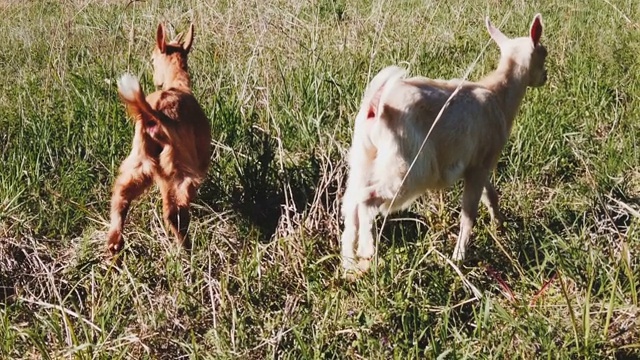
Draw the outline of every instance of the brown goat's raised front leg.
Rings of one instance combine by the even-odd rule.
[[[130,156],[123,163],[120,169],[120,174],[116,180],[114,186],[111,201],[110,228],[107,237],[107,245],[108,249],[112,255],[120,251],[124,246],[124,241],[122,238],[122,232],[131,202],[141,195],[152,183],[151,177],[143,172],[141,164],[136,158]]]

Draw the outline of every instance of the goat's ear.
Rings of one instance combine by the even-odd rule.
[[[192,45],[194,36],[194,24],[192,23],[186,35],[185,34],[185,39],[183,43],[182,44],[183,49],[188,53]]]
[[[164,27],[162,23],[159,23],[157,30],[156,39],[156,44],[161,53],[165,54],[166,50],[165,31]]]
[[[541,14],[536,14],[531,25],[530,30],[530,36],[533,42],[534,46],[538,46],[543,31],[542,20]]]
[[[493,26],[490,21],[488,15],[485,20],[485,23],[488,31],[492,39],[497,43],[500,48],[506,40],[508,40],[508,37],[504,35],[501,31]]]

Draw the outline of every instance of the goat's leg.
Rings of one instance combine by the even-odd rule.
[[[341,247],[342,265],[345,270],[356,270],[356,258],[354,250],[354,244],[357,238],[357,234],[359,225],[359,221],[357,207],[357,206],[351,206],[343,208],[344,224],[344,229],[341,238]]]
[[[391,201],[397,196],[401,196],[400,192],[405,173],[402,164],[403,160],[393,151],[388,151],[376,160],[375,166],[379,173],[373,183],[361,190],[360,201],[358,207],[358,213],[360,224],[358,231],[358,244],[356,254],[360,260],[358,266],[361,271],[367,271],[370,266],[370,262],[375,253],[375,244],[372,229],[376,217],[381,210],[389,212],[394,210],[390,208]]]
[[[354,136],[354,143],[350,150],[349,157],[349,174],[347,182],[347,186],[342,203],[342,213],[344,220],[344,228],[341,238],[341,249],[342,265],[345,270],[358,270],[355,248],[356,242],[361,243],[358,238],[362,224],[360,217],[359,210],[360,203],[364,200],[360,195],[362,191],[368,184],[373,161],[372,153],[367,151],[367,147],[362,143],[363,139],[356,129]]]
[[[360,222],[358,230],[358,242],[356,254],[358,258],[362,260],[360,268],[364,271],[368,270],[369,263],[375,252],[375,247],[372,229],[375,218],[379,212],[377,206],[368,205],[364,203],[360,203],[358,206],[358,217]],[[365,268],[361,268],[363,264]]]
[[[492,222],[495,224],[497,229],[500,230],[503,228],[504,217],[501,212],[499,206],[499,198],[497,193],[495,189],[490,180],[487,180],[484,187],[483,193],[481,199],[484,205],[486,206],[491,217]]]
[[[476,171],[468,171],[468,175],[465,176],[462,204],[462,209],[460,223],[460,230],[452,257],[452,259],[458,261],[464,259],[467,244],[471,234],[477,215],[479,203],[481,198],[484,186],[487,180],[486,172],[480,170],[474,169]]]
[[[357,270],[357,256],[355,250],[356,242],[361,243],[358,237],[362,224],[360,217],[359,208],[360,200],[358,195],[365,182],[363,169],[353,168],[348,181],[347,188],[343,197],[342,212],[344,220],[344,229],[341,238],[341,252],[343,268],[346,270]]]
[[[151,176],[143,172],[140,160],[133,156],[129,156],[123,163],[120,169],[120,173],[115,182],[111,199],[110,228],[107,237],[107,246],[112,255],[123,249],[124,243],[122,236],[122,231],[131,202],[143,193],[152,183]]]
[[[195,197],[197,191],[197,187],[193,181],[188,178],[178,183],[173,181],[162,181],[160,187],[163,200],[163,215],[166,227],[170,228],[176,239],[177,243],[188,249],[192,248],[188,235],[188,229],[190,222],[190,203]]]

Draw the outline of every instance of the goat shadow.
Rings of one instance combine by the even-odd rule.
[[[520,266],[526,269],[538,266],[536,262],[541,243],[544,239],[549,237],[549,233],[561,233],[565,228],[562,221],[576,223],[582,218],[582,213],[576,211],[567,213],[561,220],[547,224],[528,220],[517,214],[503,211],[505,218],[505,230],[501,232],[496,232],[492,225],[489,214],[482,210],[477,217],[472,236],[468,245],[465,259],[461,264],[473,267],[482,264],[487,265],[497,271],[506,275],[516,275],[517,270],[512,263],[512,259],[516,260]],[[429,238],[431,229],[430,222],[423,213],[410,210],[403,210],[389,215],[382,229],[380,251],[387,251],[391,246],[402,247],[414,245],[426,237]],[[455,246],[455,238],[459,230],[459,211],[453,211],[442,220],[447,223],[443,242],[439,245],[439,250],[446,255],[452,253]],[[374,234],[378,236],[385,217],[379,215],[376,221]],[[555,271],[555,264],[548,263],[544,266],[549,273]],[[440,242],[442,235],[438,239],[434,237],[432,241]],[[519,235],[521,241],[514,241]],[[490,233],[495,234],[496,240]],[[450,196],[452,200],[456,196]],[[503,251],[502,246],[507,253]]]
[[[546,273],[548,278],[560,267],[567,269],[575,269],[578,264],[568,263],[563,266],[559,263],[550,261],[544,252],[554,251],[555,245],[550,241],[553,237],[578,236],[585,228],[591,233],[597,234],[603,229],[601,224],[607,223],[611,232],[623,232],[632,225],[633,217],[627,210],[620,208],[616,209],[616,200],[625,203],[640,203],[640,198],[627,196],[619,191],[613,190],[610,196],[613,200],[609,200],[600,196],[593,197],[593,205],[587,212],[570,208],[557,209],[561,214],[542,217],[547,220],[527,219],[517,214],[502,211],[506,217],[505,232],[497,235],[498,244],[489,233],[481,230],[475,232],[475,240],[470,244],[464,264],[482,263],[491,266],[495,270],[509,277],[518,277],[518,269],[512,264],[515,260],[519,267],[526,271],[533,269]],[[588,283],[587,273],[576,270],[572,275]],[[575,262],[575,257],[560,257],[556,261],[563,262]],[[475,227],[490,226],[488,219],[477,223]],[[606,252],[607,245],[601,244]],[[603,238],[607,238],[607,234],[601,234]],[[504,252],[499,247],[504,247]],[[593,285],[596,289],[598,284]]]
[[[261,242],[269,242],[276,232],[284,206],[292,205],[300,211],[314,195],[316,185],[321,175],[319,166],[313,155],[294,163],[280,162],[278,155],[278,143],[272,136],[252,126],[244,132],[240,151],[233,154],[232,161],[213,161],[210,175],[200,190],[199,200],[210,205],[217,211],[231,210],[240,215],[240,220],[248,227],[247,231],[257,233]]]
[[[426,217],[420,213],[410,210],[402,210],[388,215],[385,222],[384,215],[380,214],[376,220],[374,232],[376,236],[382,231],[381,237],[386,244],[393,244],[396,246],[406,246],[412,244],[416,244],[423,236],[429,232],[429,228]]]

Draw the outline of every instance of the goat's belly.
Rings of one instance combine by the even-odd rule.
[[[462,161],[457,161],[447,166],[441,167],[434,166],[434,167],[427,169],[428,168],[422,169],[421,173],[410,178],[415,182],[406,188],[410,189],[420,189],[419,195],[429,190],[434,190],[448,188],[457,182],[463,175],[467,165]]]
[[[398,196],[391,205],[391,201],[387,201],[380,206],[379,210],[384,214],[391,213],[403,210],[409,207],[422,193],[418,194],[411,194],[411,196]]]
[[[385,202],[380,208],[380,211],[385,213],[394,212],[406,209],[408,207],[416,200],[430,190],[435,190],[449,187],[455,183],[461,176],[464,170],[464,167],[460,171],[461,166],[451,167],[451,171],[447,173],[439,173],[436,171],[429,174],[421,174],[421,177],[412,177],[406,180],[420,180],[417,182],[405,182],[392,205],[390,201]]]

